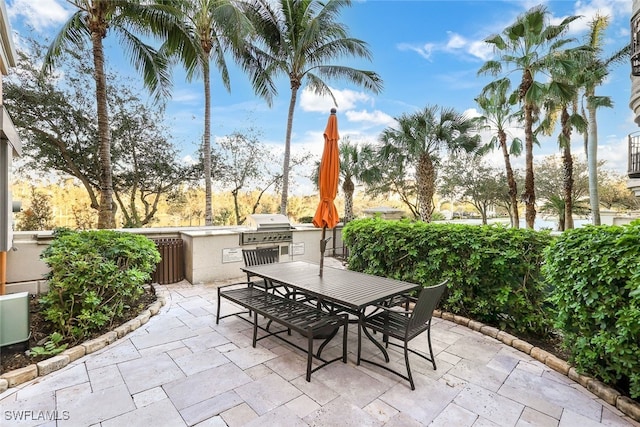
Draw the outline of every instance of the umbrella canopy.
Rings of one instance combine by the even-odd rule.
[[[336,110],[332,108],[324,134],[324,148],[321,161],[319,173],[319,187],[320,201],[313,219],[313,223],[316,227],[333,228],[339,221],[339,216],[336,208],[334,202],[337,193],[339,177],[339,158],[338,141],[339,137],[337,123]]]
[[[321,244],[321,252],[320,275],[322,275],[322,271],[324,251],[326,245],[325,234],[326,228],[334,228],[339,221],[339,215],[334,203],[337,193],[339,177],[339,158],[338,141],[339,137],[336,113],[336,109],[332,108],[324,134],[324,146],[319,173],[319,189],[320,201],[313,219],[313,224],[317,227],[322,227],[323,229]]]

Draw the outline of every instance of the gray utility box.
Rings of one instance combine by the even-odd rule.
[[[0,295],[0,347],[13,344],[27,342],[30,337],[29,305],[29,292],[14,293],[16,294]]]

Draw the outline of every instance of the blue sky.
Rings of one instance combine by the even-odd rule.
[[[490,78],[475,76],[479,67],[492,56],[492,51],[483,41],[487,36],[500,32],[530,7],[544,2],[555,23],[570,15],[582,15],[571,27],[570,35],[582,40],[591,18],[597,13],[610,16],[611,23],[606,33],[606,49],[610,52],[630,42],[629,25],[632,2],[628,0],[557,1],[545,2],[522,0],[498,1],[413,1],[370,0],[353,2],[351,7],[344,9],[342,20],[349,28],[352,36],[366,41],[372,53],[372,62],[349,59],[340,63],[377,72],[384,81],[384,90],[378,96],[338,81],[329,82],[338,100],[339,133],[355,141],[375,141],[381,130],[394,123],[393,118],[435,104],[471,114],[477,113],[474,99]],[[212,72],[212,137],[218,138],[253,124],[263,134],[262,141],[276,153],[283,151],[290,91],[286,79],[279,82],[279,92],[271,108],[253,94],[247,76],[232,68],[230,94],[223,88],[216,72]],[[606,168],[626,173],[627,135],[637,129],[628,105],[630,96],[630,65],[626,63],[616,67],[597,94],[612,97],[616,107],[599,111],[599,158],[606,161]],[[167,103],[167,120],[184,159],[194,157],[202,134],[203,98],[201,81],[186,84],[182,70],[175,69],[172,99]],[[16,34],[15,41],[19,48],[21,36],[50,37],[55,34],[70,15],[70,5],[62,0],[6,0],[12,28]],[[294,117],[292,140],[292,152],[309,151],[319,158],[322,148],[322,134],[332,102],[304,91],[300,95]],[[113,38],[106,37],[108,65],[135,76],[133,68],[123,56]],[[557,152],[557,134],[534,149],[537,158]],[[293,178],[293,193],[307,194],[314,191],[307,180],[296,174]],[[574,154],[583,154],[581,137],[574,136]],[[489,160],[500,166],[500,156],[496,153]],[[523,157],[515,161],[516,166],[524,164]],[[514,130],[514,134],[520,136],[522,131]]]

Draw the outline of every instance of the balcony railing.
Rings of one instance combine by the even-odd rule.
[[[628,176],[630,179],[635,178],[640,178],[640,132],[636,132],[628,135],[628,151],[629,155],[628,160]]]

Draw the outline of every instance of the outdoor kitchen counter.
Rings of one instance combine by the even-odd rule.
[[[203,284],[238,278],[245,276],[241,270],[244,265],[241,253],[241,248],[251,248],[276,245],[280,247],[280,262],[303,260],[315,261],[320,259],[320,250],[319,243],[321,236],[321,229],[309,227],[294,227],[292,231],[292,242],[278,242],[248,245],[241,244],[242,233],[253,229],[245,227],[218,228],[214,227],[203,229],[179,231],[184,244],[185,278],[192,284]]]

